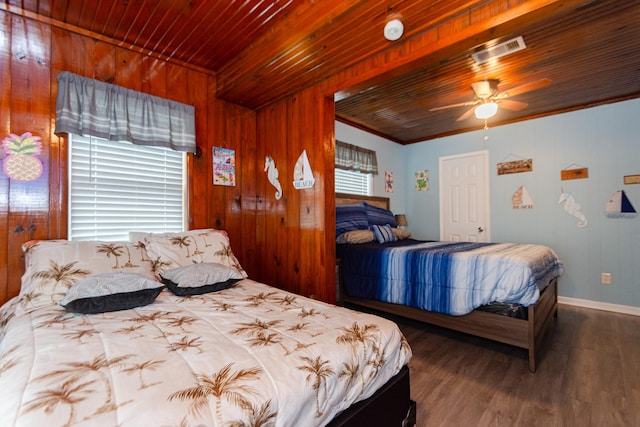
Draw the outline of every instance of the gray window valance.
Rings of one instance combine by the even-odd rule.
[[[377,159],[375,151],[349,144],[340,141],[336,141],[335,148],[335,167],[341,169],[357,171],[367,174],[378,175]]]
[[[61,72],[58,76],[58,89],[56,101],[55,133],[70,133],[93,136],[114,141],[127,141],[138,145],[161,146],[179,151],[196,152],[195,127],[195,107],[131,90],[118,86],[87,78],[68,72]]]

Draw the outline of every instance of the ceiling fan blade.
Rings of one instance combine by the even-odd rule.
[[[548,86],[552,83],[550,79],[546,78],[535,81],[527,83],[513,88],[500,93],[505,97],[509,97],[518,95],[524,93],[542,88]]]
[[[466,119],[474,113],[475,107],[473,107],[469,109],[456,120],[457,121],[462,121]]]
[[[503,108],[515,111],[519,111],[527,107],[528,104],[523,102],[505,99],[506,100],[503,100],[499,101],[499,106]]]
[[[459,107],[473,105],[477,102],[473,102],[469,101],[471,102],[466,102],[454,104],[450,104],[448,105],[431,108],[429,111],[436,111],[446,109]]]

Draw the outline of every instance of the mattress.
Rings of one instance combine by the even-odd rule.
[[[309,299],[245,278],[226,290],[181,298],[164,289],[152,304],[132,309],[88,315],[70,313],[55,303],[26,308],[24,299],[15,298],[0,308],[0,388],[4,395],[0,402],[0,426],[70,425],[167,426],[190,425],[225,426],[235,425],[290,426],[323,426],[355,402],[366,399],[402,369],[412,357],[410,348],[396,325],[388,320]]]
[[[350,297],[383,301],[451,315],[465,315],[479,307],[494,303],[518,304],[526,307],[537,302],[541,290],[553,278],[562,274],[563,264],[552,249],[543,245],[516,243],[438,242],[407,239],[382,244],[375,242],[359,244],[337,244],[337,256],[340,260],[341,285]]]

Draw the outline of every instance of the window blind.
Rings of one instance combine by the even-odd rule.
[[[371,181],[371,175],[355,171],[341,169],[335,168],[335,192],[339,193],[343,193],[363,195],[370,195]]]
[[[69,216],[68,239],[73,240],[128,240],[128,231],[167,232],[176,232],[185,230],[186,196],[185,186],[186,154],[162,147],[142,146],[120,141],[110,141],[100,138],[70,134],[69,167]]]

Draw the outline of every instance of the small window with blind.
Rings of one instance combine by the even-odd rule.
[[[362,195],[371,195],[372,181],[372,175],[377,175],[378,171],[377,166],[377,157],[375,151],[336,140],[335,147],[335,192]]]
[[[371,182],[372,174],[366,174],[356,171],[335,168],[335,193],[344,193],[362,195],[371,195]]]
[[[162,147],[138,145],[121,141],[111,141],[94,137],[69,134],[69,217],[68,240],[103,240],[108,241],[127,240],[129,231],[164,232],[178,232],[185,230],[186,216],[186,157],[185,153]]]

